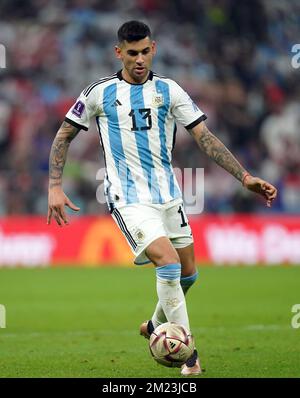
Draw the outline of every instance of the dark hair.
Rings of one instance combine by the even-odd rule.
[[[148,36],[150,39],[151,37],[151,33],[150,29],[147,25],[142,22],[134,20],[125,23],[120,27],[117,33],[118,38],[119,42],[120,43],[126,40],[128,42],[138,41],[143,39]]]

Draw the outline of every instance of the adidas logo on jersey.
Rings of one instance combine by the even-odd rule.
[[[115,101],[111,106],[117,107],[118,106],[122,105],[122,104],[117,98]]]

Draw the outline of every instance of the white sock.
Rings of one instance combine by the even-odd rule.
[[[158,300],[155,310],[151,319],[154,327],[155,328],[164,323],[167,322],[167,319],[164,312],[161,304]],[[196,270],[196,273],[190,276],[180,278],[180,283],[183,290],[184,295],[186,294],[188,290],[195,282],[198,276],[198,272]]]
[[[162,307],[160,301],[158,301],[156,306],[155,310],[151,319],[154,327],[154,329],[160,325],[168,321],[167,320],[167,319],[164,312]]]
[[[156,267],[157,283],[157,292],[159,300],[158,306],[159,304],[161,306],[161,310],[157,307],[159,313],[162,310],[165,315],[167,321],[181,324],[190,330],[185,298],[182,288],[180,284],[181,266],[178,262],[175,264],[169,264],[160,267]],[[152,318],[153,326],[157,327],[162,318],[156,319]],[[161,313],[157,315],[161,316]]]

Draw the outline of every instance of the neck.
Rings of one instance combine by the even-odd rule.
[[[128,71],[124,68],[123,68],[121,73],[124,80],[132,84],[142,84],[147,81],[147,80],[149,76],[150,71],[149,70],[147,74],[143,79],[139,80],[136,80],[129,75]]]

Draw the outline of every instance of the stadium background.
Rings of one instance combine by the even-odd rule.
[[[196,257],[199,265],[277,264],[281,267],[202,268],[203,287],[191,293],[191,300],[204,302],[197,331],[208,345],[205,360],[209,369],[217,368],[221,349],[226,352],[226,363],[220,372],[208,374],[214,376],[246,375],[299,376],[299,354],[295,337],[299,331],[290,330],[291,306],[300,301],[297,291],[298,267],[283,267],[288,264],[300,265],[300,69],[292,67],[292,46],[300,41],[300,5],[298,1],[260,0],[245,1],[225,0],[163,0],[79,0],[51,1],[47,0],[7,1],[0,2],[0,42],[6,49],[6,69],[0,69],[0,269],[0,303],[7,305],[7,330],[0,330],[6,344],[3,353],[6,362],[0,369],[0,376],[99,376],[99,366],[85,353],[95,349],[93,341],[98,339],[101,328],[94,318],[99,309],[95,303],[108,297],[114,309],[109,315],[102,307],[104,331],[127,338],[128,346],[137,344],[132,334],[125,335],[115,319],[119,319],[120,311],[139,322],[137,314],[142,311],[148,316],[155,302],[147,302],[144,307],[136,307],[132,297],[118,280],[129,278],[128,284],[135,287],[136,293],[147,292],[153,297],[154,281],[149,288],[143,278],[153,278],[151,270],[146,269],[132,273],[132,255],[120,233],[108,215],[107,206],[96,201],[96,193],[101,183],[96,177],[104,162],[95,125],[86,133],[82,131],[71,145],[64,174],[64,190],[81,209],[80,215],[71,218],[71,225],[63,229],[46,224],[48,173],[48,160],[51,144],[65,114],[83,88],[88,84],[119,69],[120,65],[113,55],[117,28],[128,19],[141,19],[151,26],[159,50],[152,69],[179,82],[208,116],[207,125],[232,151],[250,172],[268,180],[279,188],[278,198],[270,210],[259,198],[241,188],[240,184],[201,153],[187,132],[179,127],[173,157],[173,165],[181,169],[203,167],[205,171],[205,192],[204,213],[190,218],[196,241]],[[64,336],[80,340],[86,350],[80,365],[76,368],[56,358],[48,369],[47,349],[59,350],[58,345],[65,344]],[[124,374],[121,369],[128,355],[119,350],[113,360],[109,356],[114,349],[106,340],[109,368],[113,375],[137,376],[135,372]],[[141,367],[145,360],[145,375],[161,375],[162,369],[149,371],[148,358],[142,360],[139,352],[130,353]],[[39,334],[40,347],[31,358],[24,347],[33,344],[35,333]],[[116,303],[108,288],[113,279],[121,292]],[[82,330],[76,334],[77,314],[70,301],[81,309]],[[235,358],[245,347],[249,356],[245,367]],[[94,270],[56,267],[48,269],[48,265],[92,266]],[[18,368],[15,350],[16,345],[27,364]],[[252,345],[244,335],[254,330],[260,334]],[[191,303],[191,319],[198,319],[198,306]],[[268,365],[260,373],[256,370],[257,360]],[[41,268],[45,274],[19,268]],[[273,344],[278,348],[277,357],[271,356]],[[123,324],[130,331],[132,327],[127,317]],[[224,306],[221,315],[217,310],[220,300]],[[196,176],[184,183],[193,186]],[[52,347],[50,342],[54,334],[57,346]],[[237,334],[237,325],[247,328]],[[253,346],[261,348],[258,357]],[[231,347],[232,333],[237,338]],[[82,370],[86,362],[91,370]],[[121,270],[121,264],[131,268]],[[49,324],[43,321],[46,313]],[[219,328],[213,330],[216,320]],[[219,341],[225,339],[225,348]],[[216,351],[211,355],[212,344]]]

